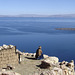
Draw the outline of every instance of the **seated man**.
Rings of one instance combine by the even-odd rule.
[[[43,55],[42,52],[41,47],[40,45],[38,49],[37,49],[35,58],[38,59],[43,59]]]

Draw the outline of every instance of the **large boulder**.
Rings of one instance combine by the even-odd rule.
[[[59,59],[56,57],[46,57],[48,58],[44,59],[44,62],[48,63],[55,64],[59,62]]]
[[[43,56],[44,58],[48,58],[49,56],[44,54]]]
[[[52,68],[54,64],[55,66],[56,62],[57,64],[59,60],[57,57],[49,57],[45,58],[42,62],[41,60],[41,64],[39,66],[42,68]]]

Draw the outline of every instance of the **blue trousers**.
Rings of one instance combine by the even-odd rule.
[[[40,60],[44,58],[42,53],[41,56],[40,56],[36,59]]]

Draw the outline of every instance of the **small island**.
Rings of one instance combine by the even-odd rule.
[[[75,28],[54,28],[57,30],[71,30],[75,31]]]

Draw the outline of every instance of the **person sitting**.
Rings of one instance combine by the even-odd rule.
[[[35,58],[38,59],[43,59],[43,54],[42,53],[41,46],[39,46],[36,52],[36,54]]]

